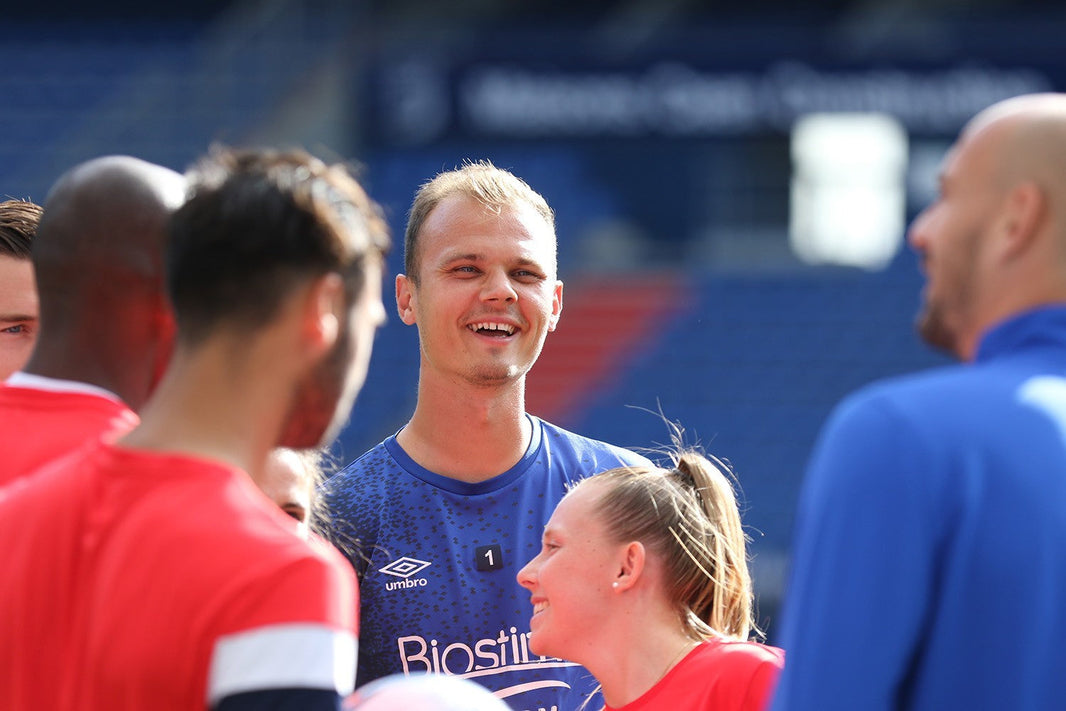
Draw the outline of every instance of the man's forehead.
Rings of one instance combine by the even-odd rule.
[[[518,219],[522,221],[531,220],[541,224],[546,229],[551,229],[543,214],[529,201],[519,198],[502,202],[488,202],[476,196],[463,192],[454,192],[443,197],[431,211],[427,217],[427,222],[440,215],[460,212],[471,219],[497,220]]]
[[[443,261],[465,260],[478,261],[498,258],[502,256],[511,261],[522,263],[539,264],[549,259],[545,251],[543,242],[533,237],[527,237],[511,240],[500,239],[493,235],[470,236],[469,243],[463,244],[446,245],[441,249],[439,257]]]
[[[491,249],[495,244],[512,243],[533,254],[546,248],[555,251],[555,234],[541,216],[530,208],[515,207],[506,209],[497,214],[476,202],[470,205],[439,206],[428,219],[421,238],[425,243],[442,242],[463,242],[475,246],[464,247],[460,244],[453,247],[442,246],[443,249],[478,251]]]
[[[1009,127],[1000,120],[974,123],[967,126],[956,141],[947,152],[941,165],[939,177],[941,184],[949,184],[963,177],[976,177],[976,172],[980,166],[986,165],[998,147],[1002,145],[1005,132]]]
[[[27,315],[35,316],[37,310],[38,300],[32,261],[28,259],[22,259],[7,255],[0,254],[0,311],[9,314]]]

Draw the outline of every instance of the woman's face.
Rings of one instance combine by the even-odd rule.
[[[307,466],[298,453],[288,448],[278,448],[272,451],[260,475],[255,479],[261,490],[283,511],[301,524],[306,525],[309,517],[314,484]]]
[[[537,655],[557,657],[581,663],[595,648],[600,632],[610,625],[609,598],[614,592],[612,585],[622,571],[625,545],[610,541],[596,508],[604,486],[594,481],[586,481],[568,494],[558,505],[545,528],[541,552],[518,573],[518,582],[530,592],[533,611],[530,626],[529,648]]]

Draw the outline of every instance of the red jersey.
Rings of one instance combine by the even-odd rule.
[[[0,386],[0,467],[0,488],[43,464],[77,448],[91,439],[106,438],[114,439],[133,429],[139,422],[138,416],[116,396],[105,390],[86,384],[20,373],[14,374]]]
[[[354,687],[357,593],[353,570],[329,544],[302,540],[293,521],[268,500],[243,471],[205,460],[102,444],[51,463],[0,496],[0,546],[5,558],[0,601],[0,708],[10,711],[49,709],[97,711],[206,709],[238,693],[297,689],[326,690],[344,696]]]
[[[607,706],[606,711],[660,711],[667,709],[690,711],[763,711],[769,704],[776,680],[784,664],[784,651],[778,648],[753,642],[731,641],[717,638],[703,642],[689,653],[649,690],[636,700],[617,709]]]

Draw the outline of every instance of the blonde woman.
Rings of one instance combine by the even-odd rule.
[[[518,582],[530,591],[533,610],[528,648],[537,655],[556,657],[582,664],[598,679],[608,711],[638,711],[646,709],[757,711],[766,707],[785,657],[782,650],[747,640],[754,630],[752,585],[747,565],[746,546],[735,495],[724,465],[692,450],[676,455],[674,468],[627,467],[612,469],[581,481],[560,501],[544,531],[542,551],[518,573]]]

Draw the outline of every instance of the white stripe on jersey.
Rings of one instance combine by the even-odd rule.
[[[315,624],[286,624],[259,628],[223,637],[216,642],[210,667],[207,689],[207,703],[210,708],[227,696],[251,691],[293,688],[322,689],[336,690],[341,696],[348,696],[354,688],[358,641],[352,634]]]

